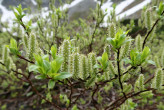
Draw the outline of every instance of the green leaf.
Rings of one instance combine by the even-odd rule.
[[[48,61],[49,61],[49,55],[46,55],[42,56],[42,59]]]
[[[16,9],[19,13],[21,16],[22,12],[22,7],[20,3],[19,5]]]
[[[47,74],[50,70],[51,67],[49,62],[47,60],[43,60],[43,66],[45,74]]]
[[[51,63],[51,72],[53,73],[57,73],[59,70],[64,60],[63,57],[58,57],[53,61]]]
[[[35,72],[39,72],[38,71],[39,66],[35,65],[31,65],[29,68],[29,72],[33,72],[31,71]]]
[[[94,68],[102,68],[101,65],[97,64],[96,65],[95,63]]]
[[[129,58],[125,58],[121,60],[125,62],[125,64],[131,64],[132,62]]]
[[[151,60],[147,60],[147,63],[154,65],[156,65],[156,63],[155,62]]]
[[[54,60],[55,59],[56,59],[57,47],[56,46],[52,46],[51,49],[51,54]]]
[[[33,94],[32,90],[31,92],[29,92],[25,95],[28,97],[32,95]]]
[[[67,72],[60,72],[62,73],[58,73],[60,74],[53,79],[58,80],[60,80],[68,78],[72,76],[73,75]]]
[[[142,62],[147,58],[150,53],[150,49],[147,47],[145,47],[143,51],[141,56]]]
[[[47,77],[44,75],[39,75],[35,76],[35,79],[45,79]]]
[[[12,38],[11,40],[10,38],[10,48],[13,48],[17,50],[18,48],[17,49],[17,44],[16,40]]]
[[[102,62],[105,63],[108,61],[108,56],[107,52],[104,52],[102,56]]]
[[[49,80],[48,84],[48,88],[51,89],[53,89],[55,85],[55,81],[53,80]]]
[[[57,73],[60,68],[64,60],[64,58],[60,56],[56,56],[56,59],[55,60],[57,65],[56,66],[56,71]]]
[[[161,15],[163,10],[164,10],[164,3],[161,1],[159,5],[159,8],[157,10],[157,14],[160,15]]]
[[[120,35],[120,38],[118,39],[117,48],[118,48],[122,47],[120,46],[123,45],[126,37],[126,34],[124,34]]]
[[[97,60],[101,63],[102,63],[102,57],[100,56],[96,58],[98,59]]]
[[[9,48],[11,53],[15,54],[16,55],[20,55],[20,53],[17,49],[13,48]]]
[[[14,12],[15,17],[18,19],[19,19],[19,17],[18,13]]]
[[[111,44],[113,48],[116,48],[116,41],[115,43],[114,38],[107,38],[107,41]]]
[[[42,67],[43,65],[43,61],[41,56],[36,54],[33,54],[34,57],[38,65]]]

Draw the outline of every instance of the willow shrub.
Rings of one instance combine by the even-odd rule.
[[[129,110],[142,108],[152,105],[162,110],[163,106],[163,98],[162,98],[164,91],[164,53],[154,55],[151,50],[152,46],[148,45],[154,39],[156,26],[160,24],[163,18],[164,10],[164,5],[162,2],[155,9],[148,6],[142,11],[143,15],[138,21],[138,25],[142,28],[146,29],[144,36],[139,34],[133,39],[128,32],[131,32],[134,24],[133,20],[129,23],[132,23],[126,27],[116,20],[115,10],[111,10],[111,16],[108,21],[110,27],[106,30],[99,27],[102,22],[104,17],[107,14],[102,12],[101,7],[102,4],[98,4],[97,9],[92,13],[96,20],[96,24],[87,25],[87,21],[81,19],[73,22],[73,25],[68,24],[65,19],[67,18],[65,10],[63,11],[51,5],[50,6],[51,11],[46,19],[42,18],[38,19],[36,28],[31,28],[32,24],[32,20],[26,23],[23,22],[23,17],[27,15],[23,14],[24,8],[23,10],[20,4],[14,11],[16,21],[24,30],[17,39],[13,35],[9,45],[3,45],[2,58],[0,68],[1,87],[0,94],[2,101],[0,101],[1,109],[9,108],[15,102],[6,102],[5,99],[14,98],[22,105],[16,106],[20,109],[32,108],[41,109],[55,109],[64,110],[69,109],[76,110],[81,109],[114,110],[112,109]],[[154,13],[155,17],[153,19],[151,13]],[[66,37],[72,35],[76,37]],[[18,99],[22,97],[23,101]],[[49,24],[47,20],[51,20]]]

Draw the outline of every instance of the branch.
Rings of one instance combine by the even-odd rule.
[[[96,23],[93,33],[92,32],[91,43],[89,45],[89,51],[90,53],[93,49],[92,50],[93,41],[94,37],[95,39],[95,33],[100,24],[103,20],[105,16],[104,14],[103,16],[99,22],[96,20]],[[98,9],[97,15],[97,19],[98,19],[100,15],[99,14],[99,10],[100,10],[102,5],[102,1],[101,0],[100,9]]]
[[[123,91],[123,86],[121,80],[121,78],[120,65],[119,57],[120,53],[120,47],[117,52],[117,66],[118,72],[119,82],[122,90],[123,96],[124,94],[125,100],[127,98],[125,93]]]
[[[152,90],[156,90],[152,88],[148,88],[148,89],[134,93],[133,94],[133,90],[131,93],[127,94],[127,98],[122,97],[117,99],[118,100],[116,100],[111,104],[109,106],[105,107],[105,110],[113,110],[121,106],[124,102],[130,98],[134,97],[144,92]]]
[[[33,90],[35,93],[36,91],[36,93],[39,97],[43,99],[52,105],[59,110],[63,110],[61,108],[54,103],[46,99],[46,97],[45,97],[38,92],[38,91],[34,86],[30,79],[25,75],[24,74],[17,71],[13,69],[9,69],[12,71],[16,73],[17,74],[19,74],[23,76],[26,80],[25,82],[28,82]],[[1,62],[0,63],[1,64],[4,66],[5,66],[5,64]]]
[[[17,55],[19,58],[24,60],[30,63],[34,64],[34,62],[27,59],[20,55]]]
[[[70,106],[71,108],[72,103],[72,99],[73,89],[71,81],[67,80],[68,81],[70,85],[69,84],[70,89],[69,102],[70,100],[69,107],[68,105],[67,110],[69,109]]]
[[[160,20],[160,18],[158,18],[150,30],[147,34],[143,42],[142,50],[143,50],[146,43],[146,41],[149,35],[150,35],[154,28]],[[164,9],[163,12],[160,14],[163,15],[164,13]]]
[[[29,32],[28,34],[27,29],[25,25],[22,20],[23,19],[20,19],[21,23],[20,22],[21,25],[24,29],[27,35],[29,36]]]
[[[154,77],[154,73],[150,78],[146,80],[144,84],[146,84],[151,81]]]

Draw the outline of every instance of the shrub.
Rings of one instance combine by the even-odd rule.
[[[96,10],[93,10],[93,15],[90,16],[95,18],[95,23],[80,19],[78,21],[74,21],[70,23],[67,22],[66,10],[62,10],[51,5],[49,15],[47,18],[37,18],[37,26],[32,29],[32,19],[26,23],[22,20],[25,15],[20,4],[14,11],[16,21],[19,26],[18,30],[25,30],[17,36],[11,36],[10,43],[9,45],[3,45],[2,58],[0,62],[0,79],[1,85],[0,96],[2,100],[0,103],[2,105],[1,109],[4,109],[13,104],[15,102],[6,102],[5,99],[14,98],[23,106],[18,105],[18,108],[23,109],[27,108],[46,109],[56,109],[63,110],[70,109],[74,110],[83,109],[100,109],[111,110],[115,109],[126,110],[139,108],[158,103],[159,101],[163,102],[164,84],[164,54],[160,52],[157,54],[153,49],[155,36],[157,36],[155,31],[161,27],[157,25],[162,23],[164,12],[164,5],[162,2],[155,9],[148,5],[143,11],[143,16],[137,21],[141,30],[138,31],[146,30],[144,35],[136,34],[134,33],[130,34],[133,30],[133,25],[126,26],[116,21],[115,9],[111,13],[111,18],[109,18],[109,28],[105,29],[100,27],[106,13],[102,12],[101,7],[102,3],[97,6]],[[162,102],[155,108],[163,108]],[[152,19],[153,14],[157,16]],[[149,42],[153,42],[151,46]],[[135,38],[130,36],[135,35]],[[12,33],[8,32],[6,33],[10,34]],[[155,100],[152,103],[151,100]]]

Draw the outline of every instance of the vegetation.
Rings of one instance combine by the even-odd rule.
[[[12,9],[15,15],[15,24],[10,28],[7,23],[0,22],[1,24],[7,31],[1,33],[0,43],[3,50],[1,54],[0,67],[0,105],[2,110],[9,109],[44,109],[67,110],[78,110],[82,109],[89,110],[111,110],[115,109],[122,110],[147,109],[145,108],[164,110],[164,54],[163,47],[164,41],[163,37],[164,29],[163,31],[164,7],[164,2],[158,2],[154,0],[142,10],[141,18],[136,22],[132,19],[128,24],[116,19],[115,10],[115,5],[113,5],[113,9],[110,14],[111,15],[108,19],[108,28],[100,27],[106,14],[106,12],[101,11],[102,1],[87,19],[81,19],[68,22],[67,11],[60,8],[56,8],[53,4],[55,1],[51,0],[49,15],[45,18],[41,16],[41,1],[37,0],[38,4],[38,14],[32,18],[27,22],[23,21],[24,16],[28,16],[24,11],[29,9],[22,9],[21,5]],[[32,25],[36,23],[36,27]]]

